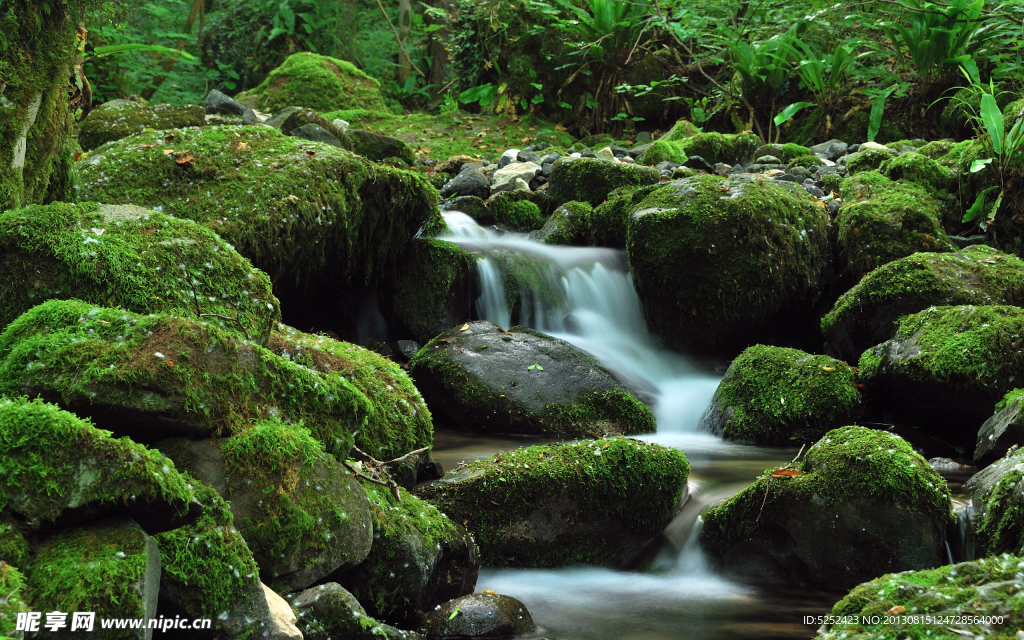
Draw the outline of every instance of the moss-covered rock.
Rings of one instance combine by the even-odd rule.
[[[237,247],[238,251],[275,279],[286,276],[293,279],[317,273],[340,280],[360,282],[377,278],[400,261],[414,235],[426,221],[440,224],[436,191],[422,175],[380,166],[334,146],[287,137],[270,128],[225,126],[183,130],[167,141],[163,133],[144,133],[106,145],[78,164],[81,181],[79,199],[144,205],[206,225]]]
[[[931,191],[938,191],[949,190],[953,185],[953,174],[951,170],[938,164],[935,160],[920,153],[912,152],[903,154],[885,162],[879,168],[879,173],[892,180],[900,180],[919,185]]]
[[[931,197],[925,188],[905,182],[894,182],[877,172],[869,171],[844,180],[840,187],[843,203],[836,219],[840,262],[843,266],[841,275],[854,282],[870,271],[891,261],[919,252],[952,252],[957,248],[948,238],[941,226],[942,211],[938,201]]]
[[[852,288],[841,296],[830,311],[822,318],[821,328],[827,342],[827,351],[830,355],[853,363],[864,350],[891,338],[895,331],[897,318],[935,306],[970,304],[984,305],[1005,304],[1019,306],[1024,304],[1024,260],[983,245],[975,245],[953,253],[917,253],[893,261],[871,271]]]
[[[18,614],[31,611],[30,598],[27,589],[25,577],[18,568],[5,561],[0,564],[0,592],[7,594],[0,602],[0,635],[17,639],[22,632],[16,631],[18,624]]]
[[[1015,386],[1014,381],[1024,379],[1024,355],[1020,336],[1024,334],[1024,309],[1008,306],[942,306],[905,316],[897,321],[897,330],[891,339],[864,352],[859,361],[860,377],[867,385],[867,393],[894,414],[968,451],[974,449],[979,428],[992,414],[996,403]]]
[[[856,374],[850,366],[825,355],[814,355],[790,348],[756,345],[745,350],[729,367],[700,423],[700,428],[728,439],[762,445],[797,445],[819,440],[828,430],[857,421],[862,411],[861,395],[856,385]]]
[[[584,202],[570,201],[558,207],[551,215],[540,230],[535,238],[544,244],[557,245],[585,245],[589,234],[592,209],[590,205]]]
[[[954,147],[956,143],[947,140],[931,141],[918,149],[916,153],[932,159],[937,160],[947,154]]]
[[[524,327],[514,327],[507,332],[491,322],[477,321],[438,336],[425,345],[410,363],[410,371],[433,412],[444,414],[465,429],[514,434],[542,434],[555,437],[579,438],[605,433],[637,434],[654,431],[655,425],[650,409],[640,402],[590,356],[567,342]]]
[[[750,343],[761,326],[793,303],[813,298],[831,278],[831,250],[828,238],[828,214],[803,190],[789,190],[768,181],[743,182],[711,176],[700,176],[671,182],[654,191],[635,208],[629,223],[627,251],[634,283],[650,328],[670,345],[712,350],[736,341]]]
[[[1003,554],[1024,555],[1024,467],[1024,449],[1016,449],[979,472],[964,484],[963,490],[970,495],[973,508],[972,522],[979,549],[987,555],[996,556]],[[1021,395],[1018,390],[1015,395],[1018,401]]]
[[[488,566],[551,567],[578,564],[621,565],[661,532],[672,518],[687,495],[688,462],[681,451],[625,438],[613,438],[570,444],[535,446],[498,454],[489,459],[464,465],[436,482],[421,487],[417,493],[469,528],[480,546]]]
[[[0,560],[8,565],[23,567],[27,566],[30,554],[30,549],[24,534],[28,533],[26,525],[20,523],[7,513],[0,513]]]
[[[349,62],[307,52],[292,54],[276,69],[270,72],[260,85],[234,97],[241,103],[264,112],[273,112],[289,106],[305,107],[322,112],[351,109],[386,110],[379,88],[379,82],[360,70]]]
[[[791,169],[795,167],[811,168],[812,167],[824,166],[824,161],[816,155],[812,154],[806,154],[794,158],[787,163],[787,169]]]
[[[370,516],[361,487],[354,477],[323,448],[301,424],[286,424],[278,420],[266,420],[258,423],[229,438],[221,440],[189,440],[178,437],[156,445],[182,469],[211,486],[230,501],[230,508],[266,583],[277,591],[290,591],[307,587],[341,567],[351,567],[363,561],[369,552],[371,540]]]
[[[1019,629],[1024,616],[1024,607],[1019,596],[1020,573],[1023,561],[1020,557],[1002,556],[920,571],[908,571],[879,577],[856,587],[833,607],[831,617],[840,621],[835,624],[825,624],[816,636],[824,640],[892,640],[937,638],[988,637],[1009,640],[1016,638],[1015,629]],[[1002,618],[1002,625],[984,623],[993,617]]]
[[[365,610],[352,594],[335,582],[329,582],[286,597],[297,618],[296,625],[303,634],[304,640],[330,640],[334,638],[344,638],[348,640],[423,640],[423,636],[413,631],[405,631],[380,623],[368,616]]]
[[[972,87],[963,87],[954,93],[946,103],[941,113],[940,120],[943,134],[956,139],[974,138],[977,132],[976,127],[980,124],[975,121],[980,114],[982,92]],[[1012,92],[997,89],[995,96],[997,106],[1001,109],[1008,107],[1017,95]]]
[[[470,594],[445,603],[435,610],[427,613],[427,619],[423,628],[428,637],[447,638],[494,638],[519,637],[531,634],[537,629],[532,617],[521,601],[511,597],[497,594],[492,591],[479,594]]]
[[[282,325],[271,337],[268,348],[271,352],[317,373],[326,380],[335,382],[346,381],[365,395],[372,407],[367,423],[355,436],[355,443],[363,451],[381,460],[390,460],[419,449],[431,446],[433,430],[431,414],[425,402],[406,372],[396,363],[362,347],[325,336],[307,334]]]
[[[42,611],[95,612],[97,619],[120,618],[152,619],[156,617],[161,569],[161,558],[156,542],[128,517],[118,517],[100,521],[56,535],[46,541],[35,556],[28,574],[28,587],[33,599],[32,605]],[[144,629],[109,630],[103,631],[103,636],[112,640],[149,638],[152,632]]]
[[[119,306],[138,314],[170,313],[198,319],[201,313],[230,333],[264,342],[274,324],[280,319],[280,305],[273,293],[270,279],[210,230],[193,222],[133,206],[55,203],[43,206],[37,205],[0,214],[0,271],[7,275],[0,282],[0,330],[33,306],[48,299],[72,297],[106,306]]]
[[[0,468],[0,510],[15,513],[36,528],[46,528],[93,519],[105,513],[127,513],[138,519],[151,533],[184,525],[195,520],[200,512],[187,479],[176,471],[172,462],[159,453],[148,449],[125,438],[112,439],[109,432],[96,429],[86,420],[38,400],[0,398],[0,457],[5,461]]]
[[[1024,389],[1017,388],[1009,392],[997,403],[994,414],[984,422],[979,430],[973,458],[976,464],[987,464],[1005,455],[1010,448],[1024,445]]]
[[[428,611],[448,600],[473,592],[480,567],[480,554],[472,536],[433,506],[400,489],[398,499],[385,487],[363,481],[373,521],[373,542],[369,557],[360,565],[337,576],[338,582],[355,596],[371,616],[391,624],[408,627],[414,624],[417,611]]]
[[[513,231],[529,231],[540,229],[544,224],[545,218],[539,206],[531,200],[519,197],[518,192],[501,192],[490,201],[489,210],[497,223]]]
[[[701,539],[702,547],[730,573],[767,582],[847,589],[860,582],[890,571],[932,568],[946,561],[946,528],[953,520],[947,484],[909,444],[893,434],[854,426],[832,430],[807,451],[803,462],[792,470],[766,471],[749,487],[732,498],[705,511]]]
[[[176,615],[192,618],[209,618],[215,633],[234,640],[257,638],[266,626],[270,614],[256,563],[246,541],[235,527],[228,503],[209,485],[191,480],[196,499],[203,508],[203,514],[195,523],[154,536],[160,551],[162,569],[160,579],[160,610],[167,618]]]
[[[589,158],[576,158],[562,157],[555,161],[549,178],[548,201],[555,206],[571,201],[585,202],[595,207],[604,202],[611,191],[621,187],[657,184],[660,179],[660,173],[653,168],[618,162],[611,162]]]
[[[652,145],[637,159],[643,164],[653,166],[665,161],[677,164],[683,164],[689,159],[682,142],[678,141],[659,139],[650,144]]]
[[[873,148],[860,151],[848,157],[846,164],[847,170],[850,176],[866,171],[876,170],[885,162],[897,157],[896,153],[887,148],[877,149]]]
[[[233,434],[262,418],[275,417],[295,422],[304,420],[329,451],[344,457],[353,443],[353,433],[365,427],[372,405],[349,381],[324,378],[261,347],[231,335],[210,324],[169,316],[143,316],[74,300],[45,302],[17,318],[0,337],[0,394],[40,395],[84,416],[92,416],[100,426],[145,443],[176,436],[204,437]]]
[[[83,151],[90,151],[108,142],[121,139],[147,130],[161,130],[178,129],[186,127],[201,127],[205,125],[205,107],[199,104],[176,106],[166,104],[148,105],[128,100],[118,99],[106,103],[92,110],[78,128],[78,141]]]
[[[413,242],[402,264],[391,280],[385,292],[385,304],[395,329],[399,335],[410,337],[422,344],[439,334],[463,323],[469,319],[477,292],[476,264],[477,257],[451,242],[430,238],[417,238]]]
[[[639,160],[644,164],[652,165],[663,160],[682,163],[690,156],[698,156],[711,164],[722,162],[732,166],[738,163],[743,164],[753,160],[753,154],[761,145],[760,139],[755,135],[747,133],[739,134],[713,133],[702,133],[671,139],[666,136],[654,142]]]
[[[348,135],[354,152],[375,161],[401,165],[410,166],[415,163],[416,157],[415,153],[410,145],[399,139],[367,131],[350,129]],[[394,160],[398,160],[397,164]]]
[[[659,185],[647,185],[639,187],[624,187],[616,189],[609,193],[605,202],[593,209],[590,220],[590,232],[588,243],[594,246],[605,246],[617,248],[625,248],[627,240],[628,228],[628,222],[636,206]]]

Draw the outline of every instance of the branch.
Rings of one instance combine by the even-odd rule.
[[[411,58],[406,51],[399,34],[397,30],[394,26],[383,5],[380,0],[376,0],[376,2],[383,14],[397,41],[400,51],[400,55],[402,55],[416,71],[420,76],[426,78],[425,74],[413,63]]]
[[[361,472],[347,461],[342,461],[342,464],[352,472],[355,476],[375,484],[387,487],[390,489],[396,500],[401,500],[397,485],[393,480],[383,481],[373,478]]]
[[[771,482],[772,476],[769,475],[766,487],[764,498],[757,517],[755,520],[755,525],[759,520],[760,516],[766,503]],[[797,454],[792,461],[780,469],[789,469],[801,456],[805,448],[806,444],[803,444]]]
[[[764,144],[768,144],[771,141],[766,139],[756,116],[756,113],[752,106],[749,102],[742,94],[736,95],[726,89],[709,75],[704,70],[699,60],[697,60],[692,50],[683,42],[676,38],[680,44],[694,60],[698,71],[709,81],[720,90],[727,95],[742,102],[747,107],[750,112],[752,121],[757,130],[758,135]]]

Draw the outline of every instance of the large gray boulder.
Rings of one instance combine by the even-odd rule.
[[[352,594],[335,582],[327,582],[286,597],[297,617],[297,625],[301,631],[305,640],[332,640],[332,638],[343,638],[347,640],[422,640],[423,636],[417,632],[400,630],[394,627],[380,623],[368,616],[365,610]]]
[[[984,422],[979,430],[974,455],[974,463],[979,464],[988,464],[1004,456],[1011,447],[1024,445],[1024,401],[1024,389],[1015,389],[1007,394],[996,406],[995,414]]]
[[[980,552],[992,555],[1007,553],[1015,555],[1024,555],[1024,481],[1024,449],[1010,449],[1007,454],[974,476],[963,485],[964,492],[970,494],[974,512],[972,519],[973,527]]]
[[[492,322],[476,321],[451,330],[433,339],[420,350],[410,363],[410,370],[431,411],[445,415],[464,428],[498,433],[535,434],[567,438],[590,437],[602,434],[634,434],[655,431],[652,413],[590,356],[567,342],[524,327],[514,327],[507,332]]]
[[[428,613],[428,619],[424,626],[424,630],[428,638],[442,638],[449,640],[468,638],[506,638],[517,637],[533,633],[536,629],[533,619],[521,601],[511,597],[492,593],[469,594],[445,603],[435,610]]]

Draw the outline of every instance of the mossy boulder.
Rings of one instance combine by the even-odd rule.
[[[332,454],[346,455],[353,443],[353,433],[365,427],[373,406],[349,381],[324,378],[261,347],[231,335],[213,325],[172,316],[143,316],[74,300],[45,302],[17,318],[0,337],[0,394],[41,396],[83,416],[91,416],[100,426],[147,444],[173,436],[204,437],[234,434],[262,418],[275,417],[294,422],[304,420]]]
[[[1024,389],[1017,388],[1009,392],[997,403],[994,414],[984,422],[979,430],[973,458],[976,464],[987,464],[1005,455],[1010,448],[1024,445],[1024,396]]]
[[[404,337],[409,337],[422,344],[439,334],[463,323],[470,318],[479,287],[476,272],[477,257],[452,242],[431,238],[417,238],[412,243],[402,264],[391,278],[385,293],[385,303],[396,332]]]
[[[423,640],[423,636],[415,632],[401,630],[378,622],[369,616],[355,597],[340,585],[334,582],[328,582],[286,597],[297,618],[296,626],[300,629],[305,640],[330,640],[334,638],[343,638],[349,640]]]
[[[96,612],[95,628],[99,629],[99,620],[113,618],[156,619],[161,568],[161,557],[156,542],[128,517],[116,517],[99,521],[55,535],[44,542],[34,557],[28,573],[28,589],[39,611]],[[111,629],[103,632],[103,637],[113,640],[151,638],[151,629]]]
[[[979,548],[985,555],[996,556],[1003,554],[1024,555],[1024,477],[1024,449],[1017,449],[1010,452],[974,476],[964,484],[963,490],[970,495],[973,508],[972,523]]]
[[[594,246],[606,246],[616,248],[625,248],[627,240],[628,228],[628,222],[635,207],[646,197],[659,186],[654,184],[638,187],[622,187],[614,190],[608,194],[605,202],[594,208],[590,217],[590,231],[587,243]]]
[[[281,324],[269,341],[268,348],[271,352],[319,374],[321,378],[338,383],[346,380],[368,399],[372,407],[366,424],[355,436],[355,443],[363,451],[381,460],[390,460],[416,450],[431,446],[433,431],[431,413],[409,376],[398,364],[366,348],[324,336],[307,334]]]
[[[983,245],[975,245],[953,253],[917,253],[892,261],[869,272],[851,289],[842,295],[821,321],[821,330],[826,339],[828,354],[853,363],[863,351],[894,336],[897,318],[935,306],[971,304],[982,305],[1001,304],[1024,305],[1024,260]]]
[[[545,244],[554,245],[585,245],[589,233],[592,208],[588,203],[571,201],[557,207],[534,238]]]
[[[0,271],[7,275],[0,283],[0,330],[33,306],[48,299],[73,297],[105,306],[118,306],[140,314],[171,313],[200,320],[200,312],[227,332],[264,342],[280,316],[280,304],[274,295],[270,279],[213,232],[199,224],[135,206],[53,203],[0,213]]]
[[[813,167],[824,166],[824,161],[818,156],[812,153],[810,154],[802,155],[794,158],[787,163],[787,169],[792,169],[795,167],[809,168]]]
[[[432,505],[401,489],[397,498],[388,488],[363,481],[369,503],[373,524],[373,542],[369,557],[357,567],[335,575],[337,581],[351,593],[373,618],[403,627],[415,626],[416,613],[430,611],[445,601],[474,592],[481,561],[479,551],[471,535]]]
[[[358,130],[349,130],[348,135],[354,152],[371,160],[391,164],[403,165],[407,167],[415,164],[416,156],[411,146],[402,140],[368,131]]]
[[[27,565],[31,553],[29,545],[25,537],[29,532],[28,524],[23,524],[7,513],[0,513],[0,560],[8,565],[23,567]]]
[[[680,450],[618,437],[570,444],[535,446],[498,454],[489,459],[463,465],[440,480],[422,487],[416,492],[457,521],[466,521],[489,566],[552,567],[582,564],[621,566],[634,557],[641,547],[655,538],[676,514],[687,494],[688,461]]]
[[[670,345],[705,350],[728,349],[729,343],[754,341],[760,328],[794,305],[814,298],[831,278],[831,252],[828,215],[804,190],[790,190],[768,181],[737,181],[708,175],[674,181],[654,191],[636,207],[629,222],[627,250],[633,280],[650,329]]]
[[[898,156],[884,162],[879,168],[879,172],[886,177],[895,181],[906,181],[923,187],[930,192],[949,190],[953,187],[954,174],[949,168],[941,166],[933,159],[920,153],[910,152]]]
[[[25,577],[21,570],[5,561],[0,567],[0,591],[7,595],[0,602],[0,635],[18,639],[21,632],[16,631],[18,624],[18,615],[31,611],[30,596],[27,591]]]
[[[270,614],[256,563],[246,541],[235,527],[232,513],[227,502],[210,486],[192,479],[196,500],[203,508],[203,514],[194,524],[154,535],[160,552],[162,570],[160,578],[159,608],[164,615],[211,619],[214,632],[230,639],[257,637],[266,626]]]
[[[843,265],[841,275],[854,282],[872,270],[894,260],[920,252],[956,252],[956,247],[949,239],[940,224],[942,214],[939,202],[930,196],[925,188],[905,182],[894,182],[874,170],[844,180],[839,187],[843,202],[836,219],[839,257],[839,264]]]
[[[932,159],[937,160],[947,154],[957,143],[947,140],[939,140],[930,142],[919,148],[916,153]]]
[[[201,127],[205,125],[205,106],[196,104],[177,106],[167,104],[147,105],[125,99],[118,99],[103,104],[91,111],[78,127],[78,142],[83,151],[91,151],[108,142],[117,140],[148,130],[165,130],[189,127]]]
[[[399,263],[415,233],[427,222],[440,223],[436,191],[422,175],[377,165],[334,146],[287,137],[270,128],[225,126],[183,130],[167,141],[163,133],[144,133],[107,145],[79,163],[80,186],[79,199],[143,205],[196,221],[214,230],[273,279],[306,277],[319,273],[341,282],[374,280]]]
[[[790,348],[756,345],[746,349],[730,365],[700,423],[699,428],[730,440],[762,445],[796,445],[816,441],[831,429],[855,422],[862,412],[862,402],[854,370],[848,365],[825,355],[814,355]]]
[[[854,588],[831,609],[831,617],[840,622],[822,626],[817,637],[823,640],[898,640],[906,638],[934,638],[987,637],[1010,640],[1016,637],[1014,630],[1019,629],[1024,616],[1018,585],[1023,558],[1004,555],[919,571],[908,571],[881,576]],[[1002,618],[1002,625],[983,623],[993,617]]]
[[[424,628],[428,637],[439,638],[496,638],[519,637],[533,633],[536,629],[535,623],[523,603],[514,598],[490,592],[472,594],[460,597],[443,604],[437,609],[428,613]]]
[[[710,132],[672,138],[666,136],[656,141],[639,159],[643,164],[652,165],[664,160],[680,163],[685,162],[688,157],[699,156],[711,165],[721,162],[731,165],[749,163],[753,158],[754,153],[761,145],[760,139],[755,135],[749,133],[735,134],[725,134]]]
[[[540,229],[544,224],[546,219],[539,206],[531,200],[521,196],[521,192],[511,192],[507,191],[497,194],[489,203],[489,210],[496,223],[513,231],[530,231]]]
[[[278,420],[265,420],[229,438],[221,440],[190,440],[179,438],[164,441],[156,445],[180,468],[210,485],[230,501],[230,508],[258,566],[263,580],[275,590],[286,592],[307,587],[342,567],[350,567],[362,562],[370,551],[371,524],[365,496],[359,483],[301,424],[286,424]]]
[[[652,145],[638,158],[640,163],[652,166],[659,164],[666,161],[676,164],[683,164],[688,160],[688,156],[681,141],[659,139],[650,144]]]
[[[34,528],[51,529],[89,520],[108,514],[128,514],[136,518],[152,533],[179,527],[194,521],[202,513],[186,478],[176,471],[172,462],[158,452],[150,450],[125,438],[112,439],[109,432],[94,428],[88,421],[38,400],[0,398],[0,457],[4,462],[0,469],[0,511],[16,514]]]
[[[339,110],[361,109],[385,111],[386,107],[380,94],[378,82],[349,62],[307,52],[292,54],[277,68],[270,72],[259,86],[235,96],[237,101],[264,112],[274,112],[289,106],[306,107],[323,113]]]
[[[979,428],[993,413],[994,407],[1005,394],[1016,387],[1014,381],[1024,379],[1024,339],[1024,309],[1008,306],[940,306],[902,317],[897,323],[897,330],[891,339],[864,352],[859,361],[860,375],[871,398],[893,414],[967,451],[974,449]]]
[[[652,412],[589,355],[567,342],[524,327],[514,327],[507,332],[492,322],[476,321],[442,334],[423,346],[410,363],[410,371],[433,412],[443,414],[465,429],[485,431],[491,433],[529,434],[571,438],[586,437],[605,433],[632,434],[652,432],[655,428]]]
[[[849,156],[846,162],[846,167],[850,177],[862,172],[876,170],[884,163],[896,157],[897,153],[887,148],[872,148],[859,151]]]
[[[728,573],[763,582],[831,588],[848,588],[886,572],[937,567],[946,560],[946,528],[953,520],[947,484],[909,444],[893,434],[850,425],[829,432],[808,450],[802,463],[791,469],[765,471],[751,486],[730,499],[706,510],[700,539],[703,547]]]
[[[620,187],[656,184],[660,181],[660,173],[653,168],[618,162],[612,162],[590,158],[579,158],[561,157],[553,163],[547,193],[548,200],[554,207],[570,201],[584,202],[596,207],[606,200],[609,193]]]

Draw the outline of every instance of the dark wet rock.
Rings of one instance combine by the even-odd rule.
[[[557,437],[585,437],[591,434],[613,433],[632,434],[654,431],[654,421],[649,409],[622,386],[590,356],[567,342],[524,327],[515,327],[506,332],[492,322],[476,321],[440,335],[425,345],[410,364],[410,371],[433,412],[444,414],[464,428],[494,433],[541,434]]]
[[[701,157],[695,155],[693,156],[689,156],[686,161],[682,163],[682,166],[694,169],[708,173],[713,173],[714,169],[712,165]]]
[[[399,139],[364,130],[350,129],[346,132],[351,141],[353,152],[378,162],[387,161],[397,159],[409,166],[414,165],[416,157],[412,148],[405,142]]]
[[[246,107],[220,91],[213,89],[208,94],[204,102],[207,114],[228,114],[242,116],[246,112]]]
[[[351,147],[345,132],[330,121],[314,110],[295,106],[289,106],[273,114],[264,124],[277,130],[287,135],[307,139],[312,139],[305,136],[296,136],[294,132],[309,124],[316,125],[328,133],[341,143],[333,146],[340,146]]]
[[[749,487],[732,498],[705,511],[700,543],[726,573],[757,582],[845,589],[884,573],[937,567],[946,562],[946,528],[953,520],[947,484],[907,442],[889,433],[854,426],[833,430],[808,450],[803,462],[790,471],[766,471]]]
[[[488,178],[479,170],[470,166],[463,166],[460,172],[445,184],[440,191],[441,198],[449,198],[455,196],[474,196],[485,200],[490,197],[491,190]]]
[[[809,147],[810,152],[823,158],[833,161],[847,153],[849,148],[845,142],[835,139],[834,139]]]
[[[974,462],[980,464],[986,464],[1004,456],[1011,447],[1024,445],[1024,409],[1024,389],[1014,389],[1005,396],[996,406],[995,414],[984,422],[978,433],[977,444],[974,453]]]
[[[547,567],[586,564],[623,567],[669,523],[687,497],[688,464],[681,451],[624,438],[615,438],[570,444],[535,446],[493,456],[489,459],[461,466],[440,480],[417,489],[417,493],[471,530],[490,566]]]
[[[255,111],[252,109],[247,108],[243,114],[243,124],[250,126],[262,124],[262,121]]]
[[[300,138],[307,140],[329,144],[336,147],[344,147],[343,143],[333,134],[318,124],[309,123],[290,131],[289,136]]]
[[[444,202],[440,207],[442,211],[460,211],[467,214],[479,224],[484,225],[493,224],[494,220],[492,212],[488,208],[484,199],[478,196],[470,195],[456,196]]]
[[[429,639],[447,640],[477,638],[510,638],[529,634],[537,630],[532,617],[521,602],[512,597],[491,593],[480,593],[467,595],[447,602],[434,611],[427,612],[427,620],[423,627],[423,631]]]
[[[963,485],[963,492],[970,494],[974,512],[972,519],[975,533],[981,552],[991,555],[1003,554],[1024,555],[1024,448],[1011,448],[1006,455],[981,471]]]
[[[297,625],[306,640],[330,640],[339,638],[349,640],[421,640],[422,636],[416,632],[400,630],[378,622],[369,616],[353,595],[336,583],[330,582],[313,587],[296,594],[291,594],[287,599],[297,618]]]
[[[589,204],[572,201],[559,206],[550,216],[534,238],[544,244],[561,245],[573,245],[584,246],[590,233],[590,224],[592,209]]]

